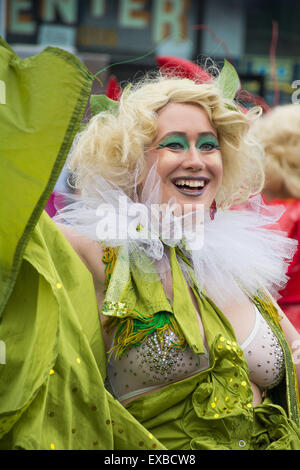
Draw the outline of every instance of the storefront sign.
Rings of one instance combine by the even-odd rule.
[[[195,33],[190,27],[197,22],[199,2],[192,2],[188,0],[89,0],[85,1],[75,0],[6,0],[6,39],[9,43],[44,44],[51,43],[77,47],[78,50],[96,52],[115,52],[125,54],[144,52],[148,51],[167,38],[178,44],[188,41],[193,41]]]

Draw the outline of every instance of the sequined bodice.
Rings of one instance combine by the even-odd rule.
[[[146,339],[141,345],[133,347],[119,359],[113,359],[112,357],[108,363],[108,374],[111,390],[113,394],[118,400],[122,401],[128,398],[142,393],[185,378],[209,367],[209,363],[208,354],[196,355],[187,347],[183,352],[174,345],[177,339],[172,331],[166,330],[162,343],[155,332]]]
[[[208,368],[209,364],[209,356],[206,351],[202,354],[195,354],[187,347],[183,352],[176,345],[177,338],[172,331],[167,330],[161,342],[156,332],[150,335],[138,346],[133,346],[127,353],[122,355],[120,359],[116,359],[112,356],[108,362],[108,374],[110,391],[120,402],[143,393],[186,378]],[[278,340],[267,323],[256,308],[256,320],[253,330],[248,338],[241,346],[248,364],[250,380],[262,389],[275,387],[284,377],[284,364],[283,353]]]

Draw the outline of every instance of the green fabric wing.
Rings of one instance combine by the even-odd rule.
[[[165,449],[104,387],[106,371],[105,352],[93,280],[92,276],[60,231],[43,209],[61,170],[84,111],[89,95],[93,78],[87,70],[75,57],[59,49],[49,48],[37,56],[21,61],[2,39],[0,45],[0,84],[4,84],[0,98],[1,133],[0,138],[0,185],[1,189],[0,210],[1,221],[0,236],[0,297],[1,303],[0,346],[5,345],[5,362],[0,358],[0,449],[61,449],[134,449],[140,447]]]
[[[14,286],[24,250],[29,237],[51,193],[65,160],[73,139],[78,128],[91,90],[92,76],[76,57],[63,50],[50,47],[46,49],[39,55],[22,60],[14,53],[4,40],[0,38],[0,80],[5,94],[0,103],[0,186],[1,190],[0,215],[0,317]]]

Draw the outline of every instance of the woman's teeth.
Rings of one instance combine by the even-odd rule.
[[[202,179],[202,181],[188,180],[177,180],[175,183],[176,186],[186,186],[192,188],[200,188],[204,187],[205,183]]]

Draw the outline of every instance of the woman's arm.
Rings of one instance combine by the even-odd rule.
[[[93,277],[96,294],[99,308],[100,309],[104,299],[105,279],[105,268],[106,266],[102,259],[104,251],[100,243],[90,239],[82,235],[72,228],[58,223],[57,226],[76,252],[91,273]]]

